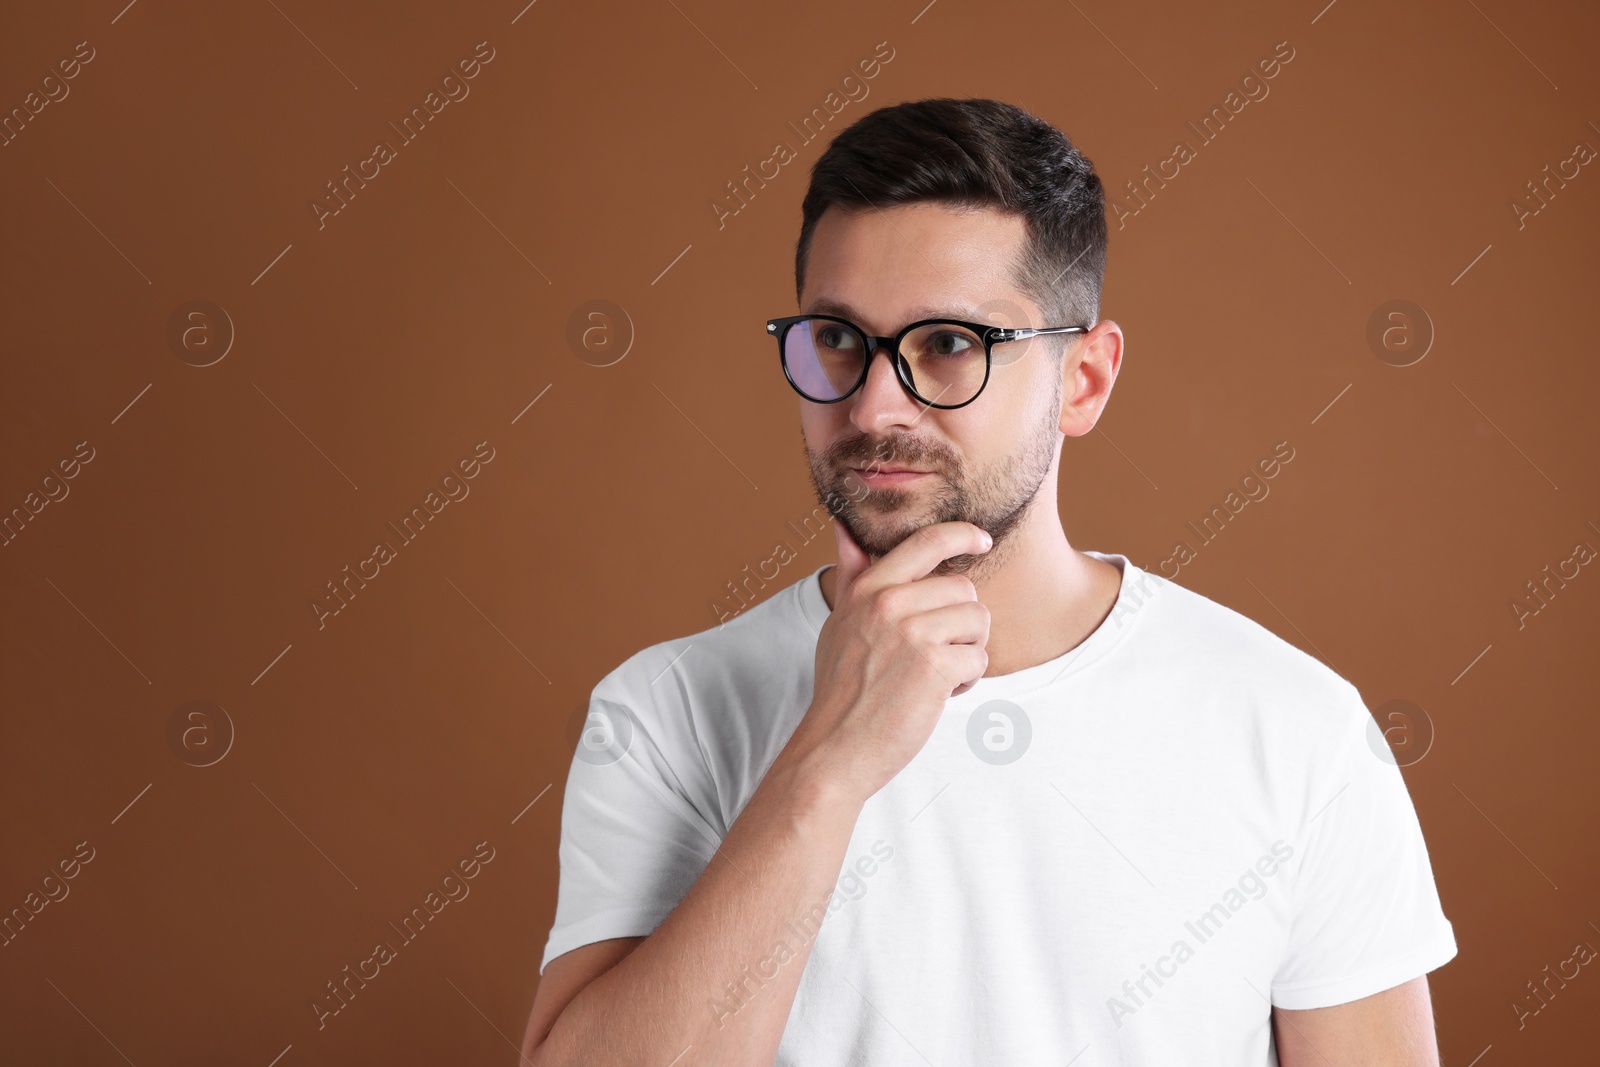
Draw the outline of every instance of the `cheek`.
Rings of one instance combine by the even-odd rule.
[[[820,458],[832,444],[843,436],[847,421],[843,409],[845,405],[817,405],[799,400],[800,428],[804,445],[811,455]]]

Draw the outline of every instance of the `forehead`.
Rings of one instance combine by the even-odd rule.
[[[992,208],[961,208],[937,202],[925,202],[882,209],[828,209],[819,220],[808,252],[801,312],[840,314],[873,331],[886,331],[916,319],[946,316],[984,321],[977,313],[978,306],[1000,298],[1031,307],[1015,286],[1013,268],[1026,236],[1024,218]]]

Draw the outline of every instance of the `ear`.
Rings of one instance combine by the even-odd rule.
[[[1065,436],[1082,437],[1093,429],[1109,399],[1122,359],[1124,340],[1120,327],[1113,320],[1102,320],[1091,330],[1078,339],[1061,358],[1062,390],[1063,401],[1059,429]]]

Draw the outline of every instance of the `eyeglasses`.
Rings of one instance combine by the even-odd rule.
[[[825,404],[839,402],[854,393],[866,379],[871,357],[880,348],[887,349],[898,378],[912,396],[929,407],[944,409],[961,408],[976,399],[988,382],[994,345],[1038,336],[1086,331],[1091,327],[1007,328],[956,320],[931,319],[912,322],[892,337],[874,337],[846,319],[825,315],[805,315],[769,319],[766,330],[777,339],[782,367],[791,386],[806,400]]]

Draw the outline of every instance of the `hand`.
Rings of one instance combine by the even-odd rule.
[[[824,774],[842,779],[863,802],[903,768],[927,742],[948,698],[968,691],[986,671],[990,615],[966,575],[928,576],[942,561],[955,556],[987,552],[993,543],[985,530],[961,521],[936,523],[917,530],[875,563],[837,520],[834,527],[840,562],[836,568],[835,604],[818,637],[813,701],[784,751],[787,757],[812,764]]]

